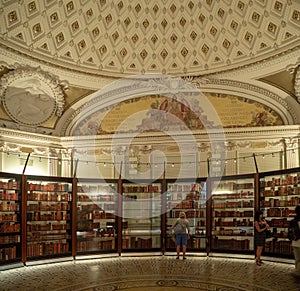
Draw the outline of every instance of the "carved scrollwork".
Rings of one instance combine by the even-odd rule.
[[[30,126],[35,126],[40,125],[47,121],[55,114],[61,116],[65,102],[63,92],[59,83],[53,76],[43,71],[39,68],[25,67],[19,67],[2,76],[0,89],[1,101],[7,113],[13,120],[19,124]]]
[[[295,94],[297,98],[297,100],[300,104],[300,64],[297,69],[297,72],[295,76],[295,85],[294,83]]]

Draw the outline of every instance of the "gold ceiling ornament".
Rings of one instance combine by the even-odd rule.
[[[40,68],[27,67],[18,67],[3,75],[0,81],[1,86],[0,89],[1,101],[4,108],[8,115],[16,122],[21,125],[30,126],[38,126],[49,120],[55,114],[61,117],[64,107],[65,101],[62,87],[56,78],[50,74],[41,70]]]

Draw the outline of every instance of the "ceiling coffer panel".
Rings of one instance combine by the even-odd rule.
[[[1,1],[0,37],[7,47],[20,49],[25,54],[34,54],[39,60],[58,64],[67,68],[73,67],[79,70],[96,74],[106,74],[118,76],[125,74],[139,74],[148,72],[183,75],[210,73],[226,70],[253,63],[265,57],[275,55],[278,50],[287,50],[299,36],[300,24],[300,1],[263,1],[229,0],[225,1],[209,0],[202,1],[154,0],[145,5],[136,0],[128,1],[110,1],[106,0],[94,1],[49,1]]]

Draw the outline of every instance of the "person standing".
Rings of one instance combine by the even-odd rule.
[[[258,210],[255,214],[254,221],[254,244],[256,248],[256,264],[260,267],[262,263],[261,260],[261,255],[265,244],[266,236],[266,230],[269,229],[269,225],[263,217],[263,212]]]
[[[292,242],[292,246],[295,260],[295,269],[293,273],[294,276],[298,278],[300,278],[300,239],[297,238],[293,238]],[[296,215],[292,221],[293,222],[298,223],[299,229],[300,227],[300,205],[297,205],[295,209],[295,213]]]
[[[183,259],[186,259],[186,252],[188,239],[190,238],[190,231],[189,222],[186,218],[186,214],[183,212],[179,212],[179,217],[173,225],[172,227],[175,232],[176,238],[175,242],[177,255],[176,259],[179,259],[180,253],[182,247]]]

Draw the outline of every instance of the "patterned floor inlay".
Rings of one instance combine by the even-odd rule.
[[[30,291],[35,290],[50,291],[112,291],[116,290],[131,291],[193,291],[197,290],[224,291],[263,291],[267,290],[278,291],[300,291],[300,282],[296,281],[291,273],[295,269],[292,264],[269,262],[265,262],[263,266],[256,266],[254,260],[207,257],[190,257],[186,260],[177,260],[172,256],[155,256],[153,257],[121,257],[81,260],[24,267],[9,270],[1,271],[0,276],[0,290],[7,291]]]

